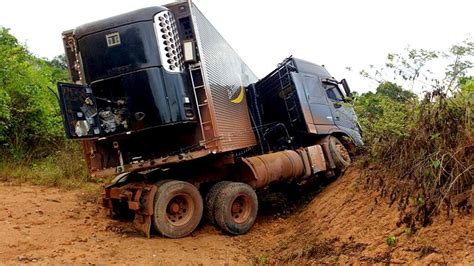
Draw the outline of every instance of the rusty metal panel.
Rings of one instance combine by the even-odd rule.
[[[218,148],[219,152],[234,150],[251,146],[256,145],[256,140],[253,131],[245,95],[245,87],[252,83],[258,81],[255,75],[226,41],[199,10],[193,3],[192,6],[191,12],[204,75],[205,84],[209,93],[212,109],[216,131],[216,137],[218,141]]]
[[[315,174],[319,172],[327,170],[325,157],[321,146],[319,145],[314,145],[305,148],[309,157],[311,166],[314,175]]]
[[[67,61],[68,68],[71,81],[72,81],[76,84],[82,84],[84,79],[83,80],[83,75],[82,66],[76,40],[73,34],[73,30],[69,30],[62,33],[63,44]]]
[[[297,150],[296,151],[302,159],[304,167],[304,175],[300,178],[304,179],[313,175],[312,167],[310,159],[308,154],[306,150],[302,148]]]

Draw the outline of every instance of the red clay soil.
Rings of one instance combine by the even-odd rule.
[[[474,264],[474,222],[472,214],[466,216],[437,217],[431,226],[419,229],[414,235],[408,236],[405,232],[405,228],[396,226],[399,217],[396,207],[391,207],[375,192],[367,192],[362,187],[359,169],[351,169],[348,173],[331,184],[320,193],[305,207],[285,219],[274,216],[261,216],[248,235],[233,237],[225,235],[208,225],[200,226],[193,235],[182,239],[168,239],[156,236],[149,239],[143,237],[127,224],[108,219],[97,204],[82,202],[81,191],[62,191],[58,189],[32,186],[11,186],[0,183],[0,264],[33,263],[47,264],[62,263],[124,264],[177,264],[230,265],[253,264],[366,263],[449,263]],[[390,248],[385,241],[390,236],[395,236],[395,244]]]
[[[345,175],[332,183],[320,193],[300,212],[286,219],[261,221],[257,227],[249,234],[240,239],[243,247],[249,242],[253,249],[258,246],[257,260],[273,263],[309,264],[316,263],[336,263],[340,264],[357,263],[399,263],[408,264],[457,263],[468,265],[474,265],[474,220],[473,214],[465,215],[453,214],[449,217],[441,216],[436,217],[432,225],[424,228],[420,228],[413,234],[404,227],[396,227],[400,217],[395,203],[391,208],[385,199],[380,197],[378,192],[363,190],[363,178],[359,169],[353,168],[347,171]],[[395,236],[394,244],[389,246],[386,239]]]

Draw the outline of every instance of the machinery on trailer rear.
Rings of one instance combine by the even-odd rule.
[[[203,215],[211,223],[231,234],[242,234],[250,230],[256,218],[258,207],[256,191],[274,182],[298,182],[324,174],[338,174],[350,164],[350,149],[362,145],[361,132],[350,102],[350,90],[345,80],[337,81],[323,67],[291,56],[260,81],[200,11],[191,1],[181,1],[160,7],[150,7],[83,25],[62,34],[72,83],[58,83],[58,89],[66,134],[69,138],[81,140],[90,176],[115,179],[105,188],[103,203],[111,216],[131,216],[137,228],[150,237],[151,227],[164,236],[178,238],[189,234],[197,227]]]

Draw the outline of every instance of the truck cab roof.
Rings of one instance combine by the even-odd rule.
[[[292,59],[299,73],[304,73],[314,75],[316,75],[322,78],[333,78],[329,73],[324,67],[310,62],[302,59],[292,57]]]

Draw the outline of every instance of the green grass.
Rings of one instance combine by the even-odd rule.
[[[396,242],[396,240],[397,240],[395,236],[391,235],[392,236],[389,236],[386,240],[387,245],[390,247],[394,246]]]
[[[261,254],[255,258],[255,262],[256,264],[254,265],[263,266],[268,265],[268,259],[269,259],[267,254]]]
[[[94,188],[99,186],[99,181],[88,176],[82,153],[77,144],[72,146],[65,147],[52,153],[52,154],[44,158],[35,159],[30,162],[9,160],[5,155],[0,162],[0,182],[7,182],[11,184],[21,184],[26,183],[35,185],[52,186],[67,189],[85,188],[88,190],[94,190]]]

